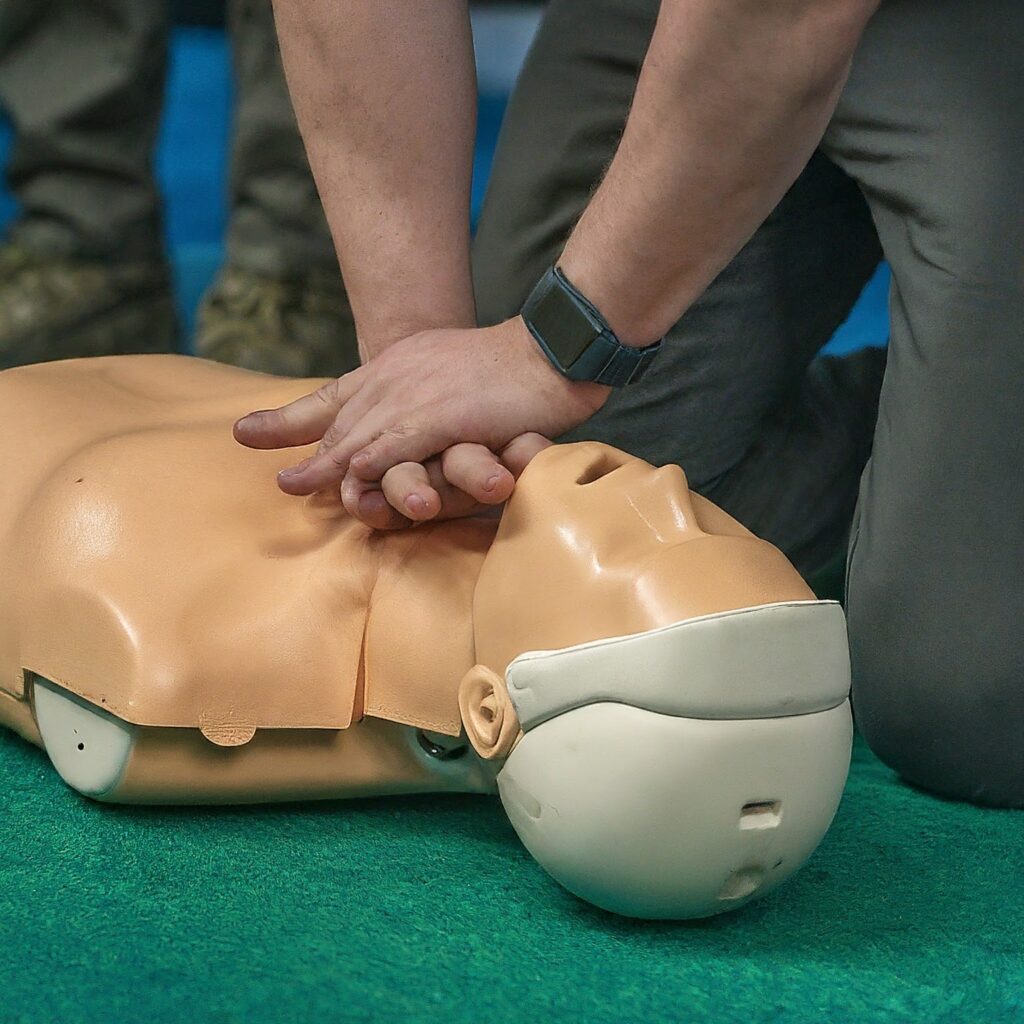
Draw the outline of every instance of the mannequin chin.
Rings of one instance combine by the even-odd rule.
[[[645,917],[694,918],[734,908],[776,887],[809,856],[829,826],[843,788],[850,755],[849,669],[843,614],[836,603],[817,601],[783,555],[689,489],[678,467],[657,468],[596,442],[552,447],[528,466],[500,520],[453,520],[382,536],[349,519],[334,498],[291,499],[274,488],[274,472],[296,460],[296,452],[252,452],[231,441],[231,423],[249,408],[275,406],[307,392],[313,382],[281,380],[183,357],[151,356],[52,363],[0,373],[0,579],[0,721],[46,749],[63,779],[86,796],[112,802],[238,802],[447,791],[499,793],[510,820],[535,859],[570,891],[610,911]]]

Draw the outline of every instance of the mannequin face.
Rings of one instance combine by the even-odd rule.
[[[732,909],[779,885],[802,864],[826,830],[839,803],[850,753],[849,662],[843,613],[834,603],[818,602],[782,554],[690,491],[677,467],[658,468],[599,444],[549,448],[527,468],[510,503],[478,582],[474,607],[478,662],[459,689],[463,722],[476,752],[498,766],[497,787],[511,823],[536,860],[569,890],[608,910],[639,917],[696,918]]]
[[[813,599],[812,593],[780,551],[755,537],[720,510],[690,493],[682,471],[673,465],[656,469],[642,460],[606,446],[594,443],[553,447],[540,454],[524,473],[508,506],[478,582],[474,607],[478,661],[499,674],[525,650],[554,650],[597,639],[631,634],[711,613],[779,601]]]

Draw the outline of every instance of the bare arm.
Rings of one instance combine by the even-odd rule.
[[[662,336],[746,242],[796,178],[820,140],[840,94],[856,44],[879,0],[664,0],[623,137],[605,177],[567,243],[560,263],[571,281],[597,305],[624,342],[643,345]]]
[[[567,243],[560,262],[569,277],[604,314],[624,342],[641,346],[662,335],[701,293],[756,229],[793,181],[820,140],[842,88],[857,42],[879,0],[664,0],[621,143],[605,177]],[[395,465],[422,461],[458,442],[476,442],[496,451],[526,430],[555,437],[588,418],[606,400],[607,388],[566,380],[550,367],[518,316],[492,328],[430,330],[397,342],[367,366],[286,408],[254,414],[238,424],[237,437],[256,448],[323,441],[315,458],[279,478],[282,489],[305,495],[348,478],[374,482]],[[413,257],[423,238],[408,241]],[[411,200],[399,197],[404,211]]]
[[[364,361],[401,337],[433,327],[472,327],[475,321],[469,264],[469,209],[476,108],[475,72],[467,0],[273,0],[286,75],[296,114],[334,239],[356,321]]]

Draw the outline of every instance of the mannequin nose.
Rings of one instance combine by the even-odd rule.
[[[668,465],[655,469],[638,458],[622,465],[595,482],[595,486],[603,489],[603,498],[607,501],[624,503],[633,515],[639,518],[663,540],[680,540],[682,534],[697,536],[701,534],[685,476],[681,468],[675,465]]]

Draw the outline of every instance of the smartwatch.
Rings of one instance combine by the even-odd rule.
[[[547,271],[534,288],[522,309],[521,315],[532,336],[553,366],[568,379],[619,387],[639,380],[661,347],[661,340],[642,348],[630,347],[621,343],[595,306],[572,285],[558,267],[554,266]]]

